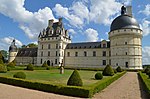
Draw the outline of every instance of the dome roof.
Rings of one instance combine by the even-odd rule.
[[[139,25],[135,18],[134,18],[131,16],[127,15],[125,10],[126,10],[124,6],[123,6],[121,10],[122,10],[121,13],[121,15],[114,19],[111,25],[111,26],[110,30],[113,31],[113,30],[122,29],[131,28],[140,29]]]
[[[17,46],[15,44],[15,40],[13,40],[13,41],[10,47],[9,46],[9,51],[13,52],[17,52]]]

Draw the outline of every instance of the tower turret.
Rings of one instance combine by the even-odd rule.
[[[17,46],[15,44],[15,39],[14,39],[11,44],[9,48],[9,57],[8,61],[9,63],[13,61],[14,60],[16,56],[18,51],[17,50]]]
[[[142,49],[141,45],[142,37],[142,30],[140,28],[138,23],[135,18],[134,18],[126,12],[126,7],[124,6],[122,6],[121,11],[121,15],[114,19],[111,25],[110,31],[109,34],[110,43],[111,57],[111,65],[115,67],[117,66],[121,66],[122,68],[135,69],[142,69]]]

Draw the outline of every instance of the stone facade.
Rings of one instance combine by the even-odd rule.
[[[10,57],[11,61],[15,58],[17,62],[18,66],[20,64],[26,64],[31,63],[40,66],[46,61],[49,66],[60,66],[81,67],[96,68],[100,67],[104,67],[108,64],[113,66],[115,69],[117,66],[121,66],[122,68],[133,69],[142,69],[142,42],[141,44],[142,38],[142,31],[139,26],[137,22],[133,17],[131,13],[130,14],[126,13],[126,8],[123,6],[121,9],[121,15],[114,19],[111,25],[109,35],[109,41],[104,40],[100,42],[91,42],[75,43],[71,43],[71,40],[68,34],[68,33],[67,29],[66,31],[63,25],[62,18],[60,18],[58,22],[54,22],[53,20],[49,20],[47,28],[43,29],[40,33],[38,39],[38,48],[29,49],[29,48],[25,49],[21,49],[18,51],[10,50]],[[13,49],[15,47],[11,45]],[[16,58],[15,57],[16,52],[17,54]]]

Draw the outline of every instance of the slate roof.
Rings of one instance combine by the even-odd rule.
[[[67,44],[66,49],[85,49],[88,48],[86,49],[95,48],[103,48],[101,46],[101,42],[84,42],[82,43],[71,43]],[[107,47],[105,48],[110,48],[110,43],[111,42],[107,41]]]
[[[128,29],[132,28],[133,30],[133,28],[138,29],[140,29],[140,27],[138,23],[135,18],[134,18],[126,13],[126,7],[122,6],[121,11],[121,15],[114,19],[111,25],[110,29],[111,31],[119,29],[126,29],[130,28]]]
[[[37,52],[38,48],[37,47],[35,48],[23,48],[19,49],[18,54],[17,52],[17,57],[37,57]]]

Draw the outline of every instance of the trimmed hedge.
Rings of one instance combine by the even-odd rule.
[[[26,78],[26,74],[23,72],[18,72],[13,75],[14,78],[18,78],[25,79]]]
[[[113,76],[114,75],[114,71],[110,65],[107,65],[104,69],[102,74],[105,76]]]
[[[138,75],[140,79],[141,79],[144,86],[144,88],[148,93],[150,96],[150,80],[149,76],[143,73],[139,72],[138,71]]]
[[[42,64],[42,67],[48,67],[48,65],[46,61]]]
[[[28,70],[33,71],[34,69],[33,64],[28,64],[25,70]]]
[[[116,69],[117,72],[122,72],[122,70],[120,66],[119,65]]]
[[[72,96],[87,98],[91,97],[96,93],[102,90],[112,83],[114,81],[121,77],[121,76],[125,74],[125,72],[120,72],[122,73],[119,73],[111,77],[107,77],[106,79],[98,81],[99,82],[95,83],[88,87],[83,86],[83,87],[76,86],[72,86],[58,85],[51,84],[49,83],[37,82],[29,80],[15,78],[5,77],[0,77],[0,82],[2,83],[9,84],[13,85],[27,88],[32,89],[48,92],[50,92],[60,94]]]
[[[4,64],[0,64],[0,73],[6,73],[7,72],[7,68]]]
[[[15,64],[12,62],[11,62],[7,64],[8,67],[12,67],[15,68]]]
[[[71,75],[68,80],[67,85],[76,86],[83,86],[83,83],[81,78],[77,70],[74,70],[72,74]]]
[[[97,72],[95,75],[95,79],[100,80],[104,77],[103,76],[101,72]]]

